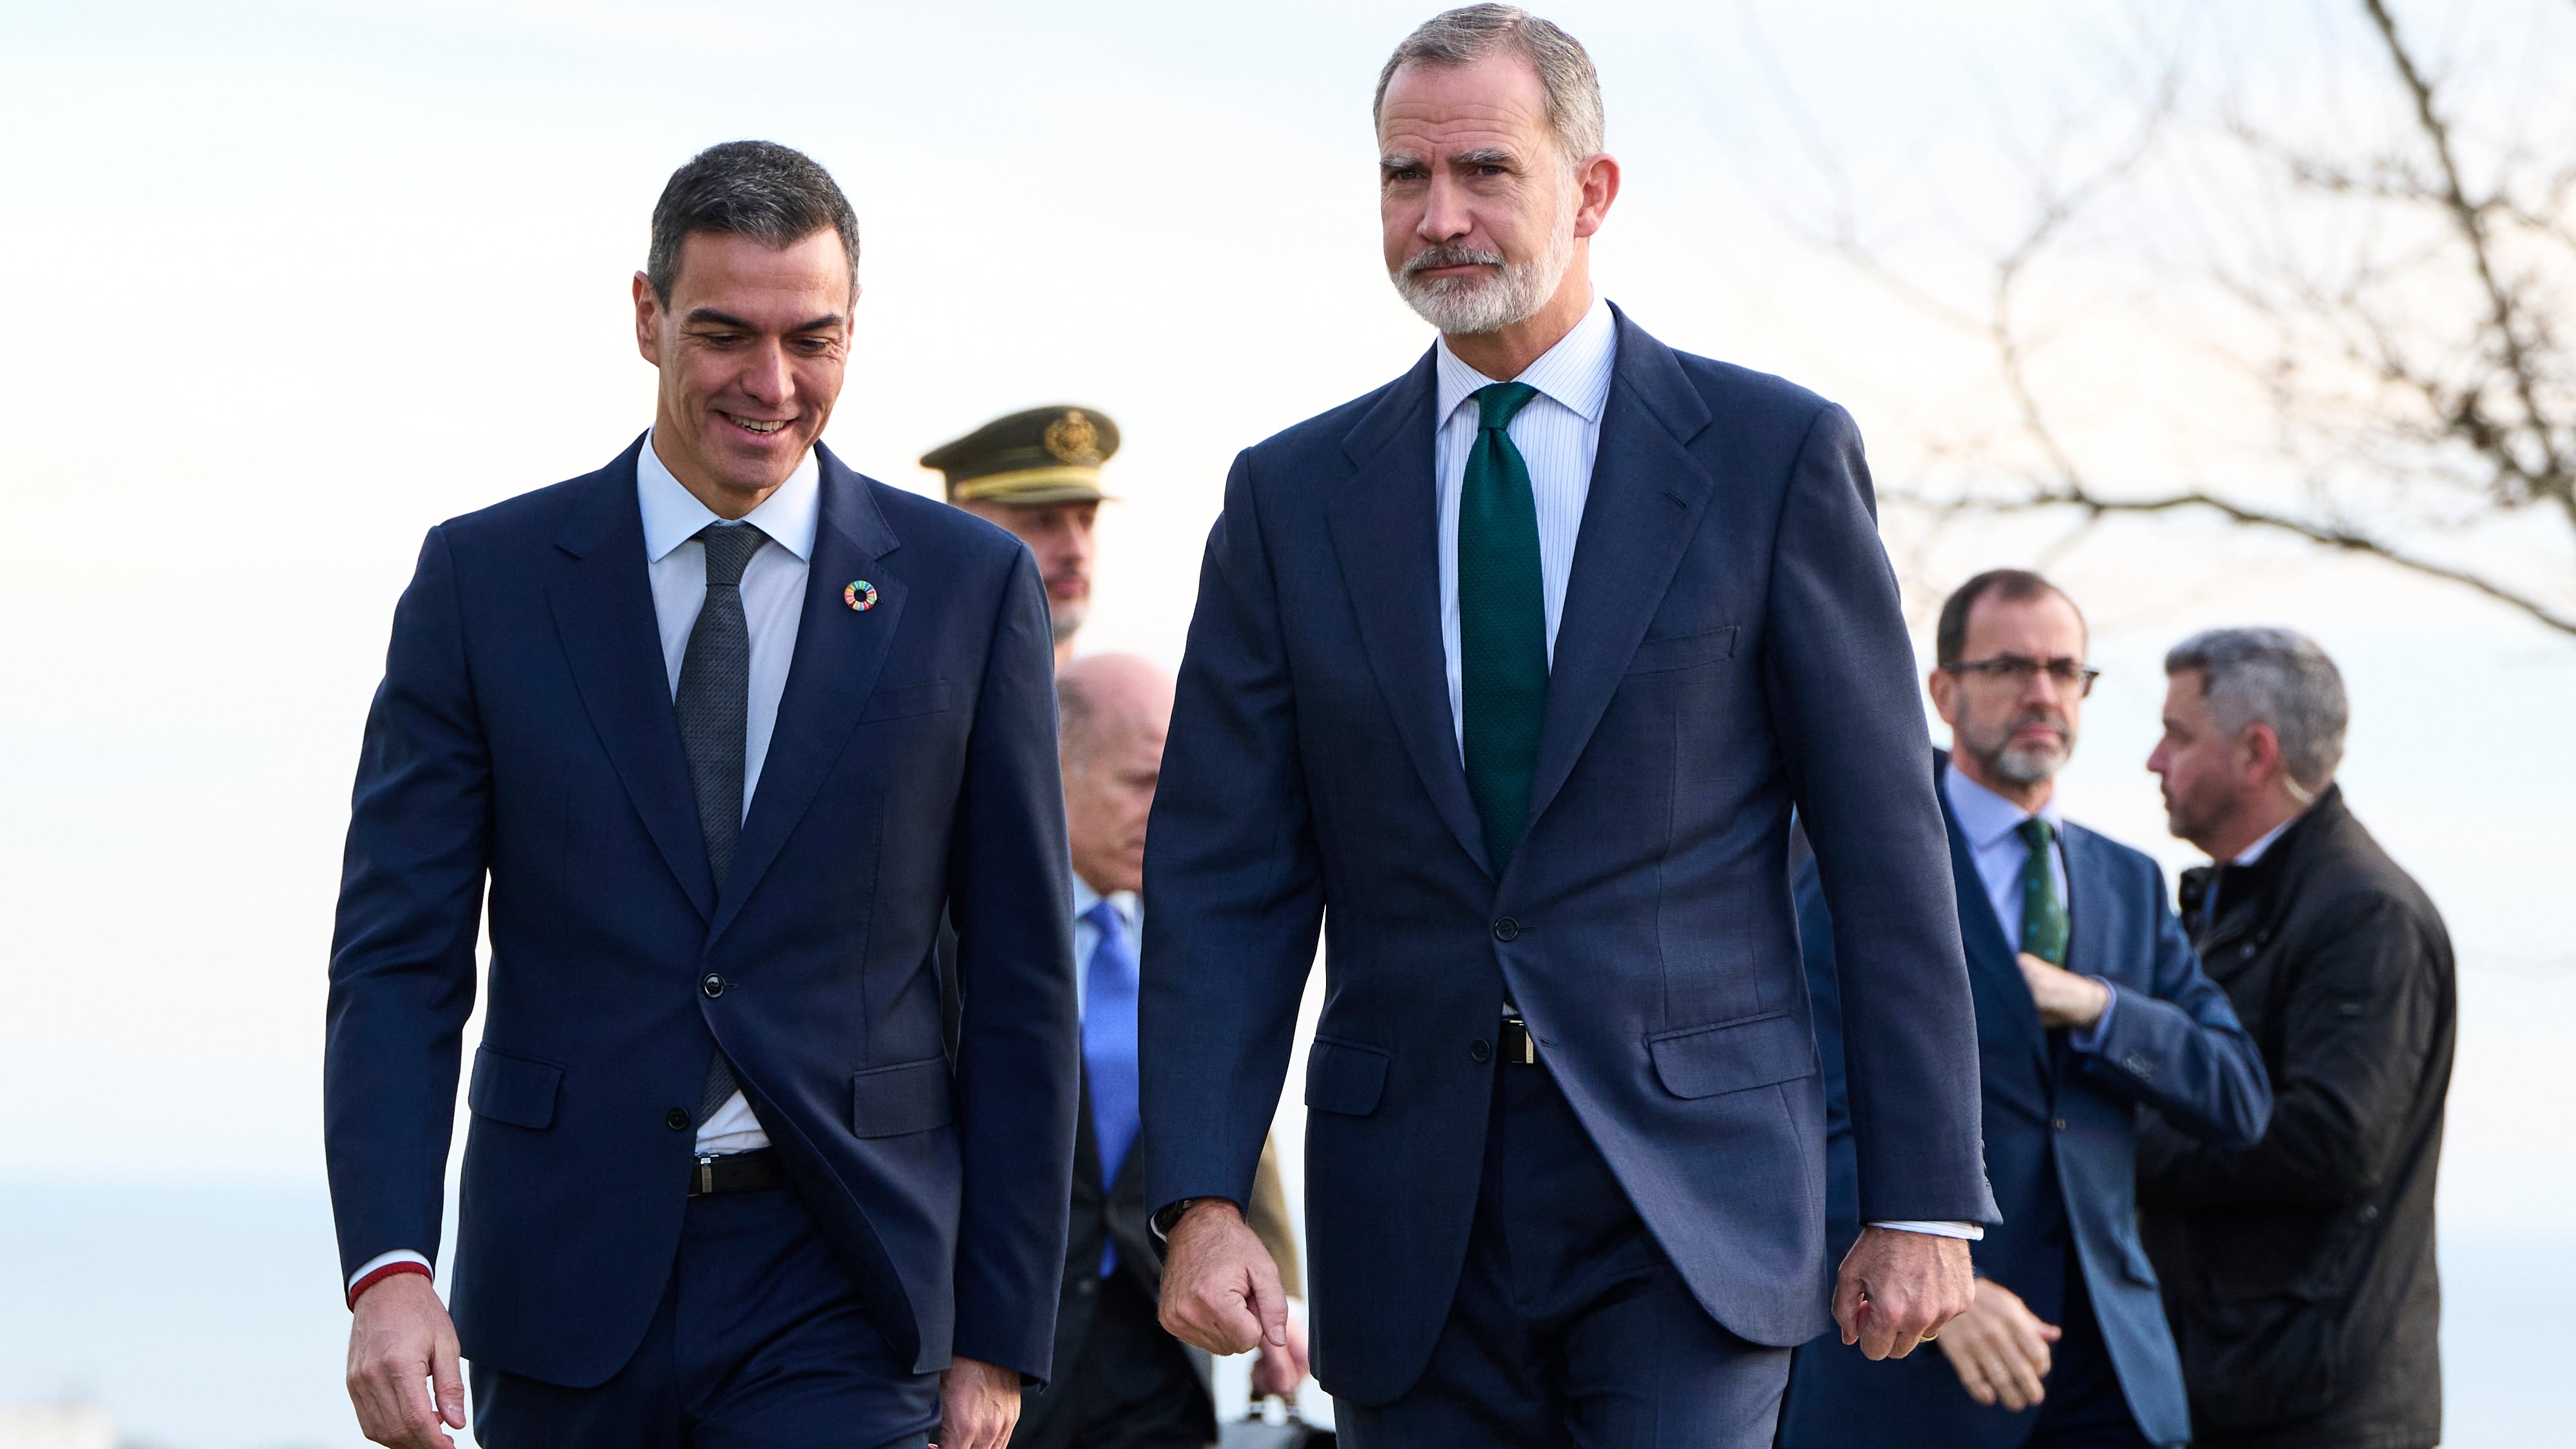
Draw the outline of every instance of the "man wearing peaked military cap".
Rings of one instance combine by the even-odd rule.
[[[1106,497],[1098,482],[1101,465],[1119,449],[1117,425],[1096,409],[1057,405],[1023,410],[995,420],[921,457],[920,464],[945,474],[948,501],[1020,536],[1036,557],[1047,591],[1058,669],[1070,661],[1073,641],[1088,611],[1094,550],[1093,531],[1098,505]]]

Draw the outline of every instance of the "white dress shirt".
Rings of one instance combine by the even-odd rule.
[[[1611,383],[1616,349],[1615,319],[1606,302],[1597,296],[1582,320],[1515,380],[1539,391],[1510,421],[1505,431],[1524,459],[1532,486],[1540,551],[1545,630],[1550,666],[1598,446],[1601,419]],[[1442,635],[1453,723],[1463,760],[1463,694],[1457,536],[1464,470],[1478,434],[1480,410],[1472,394],[1496,382],[1456,357],[1443,337],[1435,348],[1436,397],[1435,472],[1438,488],[1436,520]]]
[[[749,669],[743,798],[747,817],[774,728],[796,641],[819,514],[819,468],[811,451],[783,485],[742,521],[759,527],[770,539],[748,561],[740,585],[749,638]],[[638,486],[648,572],[669,686],[676,696],[687,641],[705,600],[705,548],[694,536],[706,526],[723,522],[686,490],[657,455],[649,436],[638,460]],[[738,1091],[700,1126],[694,1144],[699,1154],[730,1154],[768,1146],[768,1139],[744,1095]],[[394,1262],[429,1263],[419,1251],[401,1248],[368,1261],[351,1275],[350,1284]]]

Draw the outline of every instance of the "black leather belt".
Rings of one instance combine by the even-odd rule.
[[[1503,1018],[1500,1029],[1498,1057],[1503,1064],[1519,1066],[1536,1065],[1538,1060],[1534,1039],[1524,1019],[1517,1015],[1510,1015]]]
[[[775,1149],[762,1148],[740,1153],[698,1156],[691,1172],[689,1196],[772,1190],[785,1187],[785,1172]]]

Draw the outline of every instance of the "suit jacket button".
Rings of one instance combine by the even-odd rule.
[[[1096,1293],[1099,1280],[1095,1278],[1085,1278],[1078,1283],[1075,1288],[1076,1295],[1080,1297],[1089,1297]]]
[[[2067,1130],[2068,1125],[2066,1119],[2062,1117],[2057,1117],[2052,1120],[2051,1126],[2053,1131],[2062,1132]]]
[[[726,982],[720,974],[710,973],[703,977],[700,984],[703,994],[710,999],[720,997],[726,989]]]
[[[675,1132],[687,1130],[692,1124],[691,1114],[683,1108],[675,1106],[668,1110],[664,1119],[667,1127]]]
[[[1492,933],[1497,940],[1508,942],[1514,940],[1520,932],[1519,922],[1509,917],[1504,917],[1495,921],[1492,926]]]
[[[1492,1055],[1492,1045],[1482,1038],[1472,1041],[1469,1053],[1472,1061],[1478,1064],[1483,1064],[1489,1061]]]

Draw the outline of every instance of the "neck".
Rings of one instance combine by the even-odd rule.
[[[732,522],[746,517],[783,486],[785,479],[754,490],[736,490],[720,484],[696,459],[678,454],[670,440],[679,433],[668,417],[658,412],[650,443],[657,458],[689,494],[719,518]]]
[[[2053,797],[2053,779],[2027,784],[2007,779],[1988,769],[1966,752],[1954,750],[1951,757],[1952,763],[1966,778],[2013,803],[2026,812],[2034,814]]]
[[[1494,332],[1444,335],[1451,352],[1483,376],[1499,381],[1512,381],[1566,336],[1590,310],[1594,298],[1588,276],[1588,239],[1577,241],[1574,256],[1551,299],[1531,316]]]
[[[2244,806],[2204,839],[2193,842],[2216,862],[2226,865],[2275,829],[2294,819],[2306,808],[2276,784],[2244,802]]]
[[[1067,636],[1056,641],[1054,645],[1054,667],[1059,674],[1071,663],[1074,657],[1074,636]]]

